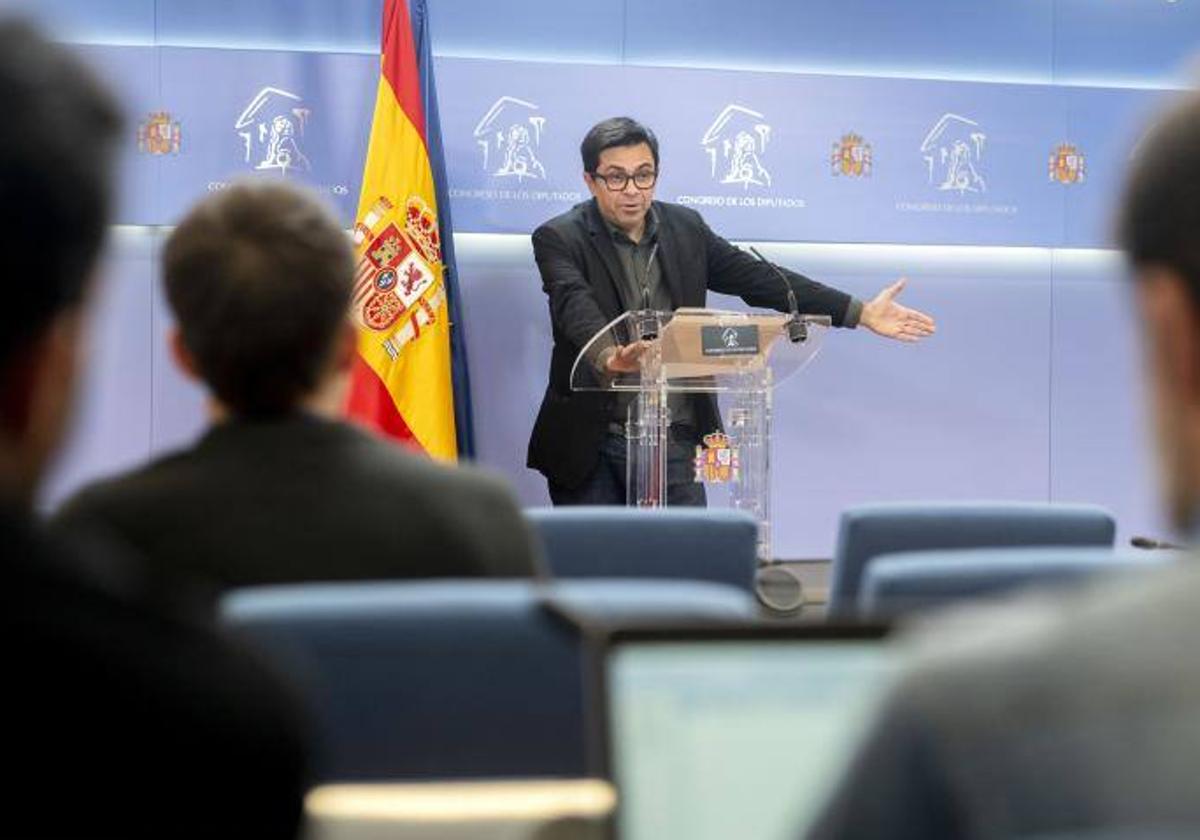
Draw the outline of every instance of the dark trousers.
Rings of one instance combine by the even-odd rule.
[[[601,447],[600,458],[595,469],[579,487],[568,489],[549,482],[549,492],[555,506],[577,505],[614,505],[623,506],[627,504],[627,445],[625,437],[615,434],[607,434]],[[694,443],[687,442],[672,440],[669,445],[667,461],[668,487],[668,506],[706,507],[705,485],[694,481]]]

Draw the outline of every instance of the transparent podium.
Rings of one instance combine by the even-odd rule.
[[[670,312],[644,311],[626,313],[600,330],[578,354],[570,377],[573,391],[617,391],[615,423],[622,418],[628,443],[627,490],[629,504],[644,507],[668,506],[668,454],[671,422],[681,417],[715,427],[698,429],[704,440],[690,456],[692,480],[704,483],[711,504],[721,504],[750,513],[759,523],[758,555],[761,563],[771,562],[770,487],[770,456],[773,389],[805,367],[816,356],[831,320],[826,316],[750,313],[686,308]],[[687,401],[684,395],[711,394],[716,412],[712,417],[702,403]],[[629,370],[611,372],[610,359]]]

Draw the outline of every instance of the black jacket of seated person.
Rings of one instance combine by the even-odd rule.
[[[171,605],[147,596],[137,563],[106,547],[61,544],[40,533],[17,510],[0,505],[0,603],[0,650],[6,683],[0,697],[6,767],[4,829],[9,837],[296,837],[307,779],[304,724],[290,695],[257,658],[217,632],[198,610],[187,619],[178,598]]]
[[[213,586],[218,590],[249,585],[320,581],[449,577],[531,577],[537,574],[540,554],[511,492],[501,480],[474,468],[442,466],[347,424],[299,413],[276,420],[232,420],[213,426],[194,446],[164,457],[130,473],[86,487],[65,504],[56,518],[57,525],[81,533],[93,532],[126,542],[147,558],[157,573]]]

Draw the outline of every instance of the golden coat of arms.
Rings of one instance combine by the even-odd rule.
[[[1049,159],[1049,176],[1050,180],[1066,185],[1084,182],[1086,174],[1086,163],[1084,155],[1077,146],[1067,143],[1062,143],[1054,150]]]
[[[359,324],[383,335],[383,347],[392,358],[397,358],[401,347],[434,322],[444,294],[435,271],[442,261],[436,215],[418,196],[409,196],[401,216],[390,199],[380,197],[353,230],[353,240],[360,252],[355,279],[353,310]]]
[[[695,448],[694,468],[695,472],[695,483],[717,484],[726,483],[738,480],[740,466],[738,450],[731,446],[730,438],[724,432],[714,432],[704,436],[703,445]]]
[[[155,155],[179,154],[181,147],[181,127],[179,122],[172,120],[170,114],[166,112],[153,112],[138,128],[138,147],[140,152]]]
[[[872,148],[861,136],[854,133],[849,133],[842,136],[839,141],[834,143],[830,160],[831,168],[833,176],[866,177],[871,174],[873,163]]]

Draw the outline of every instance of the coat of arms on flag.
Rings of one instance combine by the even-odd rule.
[[[357,265],[353,303],[353,312],[360,326],[379,334],[382,347],[392,359],[397,358],[403,346],[420,335],[422,329],[432,325],[444,300],[444,294],[435,272],[441,263],[436,216],[418,196],[409,196],[400,226],[394,202],[381,196],[354,228],[353,239],[360,256]]]

